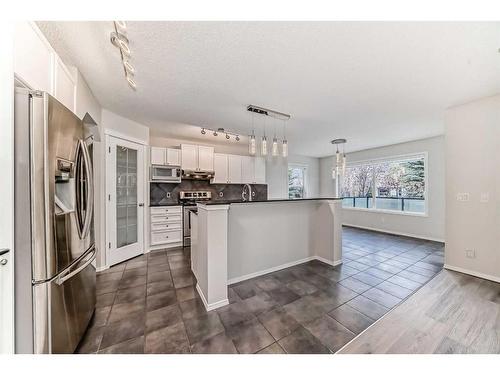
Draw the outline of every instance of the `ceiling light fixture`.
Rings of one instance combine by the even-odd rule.
[[[252,133],[249,137],[249,154],[253,156],[256,154],[256,141],[255,137],[254,118],[254,113],[252,113]]]
[[[274,120],[274,134],[272,146],[272,156],[274,157],[278,156],[278,140],[276,134],[276,120]]]
[[[282,149],[282,154],[283,158],[287,158],[288,156],[288,143],[286,138],[285,121],[284,119],[283,122],[283,132]]]
[[[254,117],[253,119],[254,114],[264,115],[263,135],[261,139],[261,155],[266,157],[267,153],[266,120],[268,116],[276,120],[282,120],[283,122],[282,154],[284,158],[288,157],[288,142],[285,135],[285,121],[287,121],[292,117],[288,114],[254,105],[248,105],[246,109],[250,112],[252,112],[252,133],[249,137],[249,154],[254,156],[256,152],[255,147]],[[279,148],[278,144],[279,140],[276,133],[276,122],[274,125],[274,134],[271,152],[273,156],[278,156],[279,152]]]
[[[135,81],[133,77],[135,73],[135,69],[130,62],[129,58],[131,55],[131,51],[129,45],[129,41],[127,37],[124,33],[126,29],[126,25],[125,21],[113,21],[114,31],[110,35],[110,40],[113,45],[119,49],[123,67],[125,77],[130,87],[135,90],[137,86]]]
[[[206,127],[202,127],[204,128],[201,128],[201,134],[203,135],[207,134],[207,130],[208,131],[212,132],[212,135],[218,137],[219,133],[224,135],[226,140],[230,140],[231,136],[234,136],[236,141],[237,141],[241,140],[238,134],[227,130],[223,128],[211,129]]]
[[[332,171],[332,178],[335,179],[335,197],[340,197],[342,178],[345,174],[346,168],[346,162],[347,158],[345,152],[345,147],[346,139],[341,138],[339,139],[335,139],[330,142],[335,146],[336,150],[335,155],[335,167]],[[339,151],[339,145],[342,145],[342,152]]]

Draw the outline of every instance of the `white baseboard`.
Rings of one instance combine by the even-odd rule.
[[[97,268],[96,267],[96,272],[101,272],[106,270],[110,268],[109,266],[102,266]]]
[[[354,225],[356,224],[343,223],[343,226],[356,228],[385,233],[402,236],[420,239],[432,241],[445,243],[445,240],[443,239],[432,237],[424,236],[413,234],[382,229],[366,226]]]
[[[229,304],[229,303],[228,299],[223,300],[210,304],[209,305],[205,297],[202,290],[198,283],[196,285],[196,289],[203,303],[206,310],[209,311],[222,307]]]
[[[453,266],[446,264],[444,264],[444,268],[448,270],[454,271],[466,274],[495,282],[500,283],[500,277],[498,277],[478,272],[459,267]]]
[[[321,257],[315,255],[295,261],[287,263],[260,271],[245,275],[233,278],[228,280],[228,285],[230,285],[243,281],[277,271],[307,262],[314,260],[318,260],[324,263],[328,264],[332,266],[336,266],[342,263],[342,259],[334,262]]]

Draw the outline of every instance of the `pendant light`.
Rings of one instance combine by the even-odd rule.
[[[267,145],[266,128],[266,117],[264,117],[264,126],[262,139],[261,146],[261,154],[262,156],[266,156],[267,154]]]
[[[283,119],[283,133],[282,150],[282,154],[283,158],[287,158],[288,154],[288,145],[286,137],[285,125],[285,121]]]
[[[256,154],[256,141],[255,137],[254,120],[254,113],[252,113],[252,133],[249,138],[249,154],[253,156]]]
[[[346,165],[346,160],[345,147],[346,139],[335,139],[330,142],[336,147],[335,158],[335,167],[333,172],[332,170],[332,178],[336,178],[341,175],[345,175]],[[339,151],[339,145],[342,145],[342,152]]]
[[[274,120],[274,134],[272,146],[272,156],[274,157],[278,156],[278,141],[276,135],[276,120]]]

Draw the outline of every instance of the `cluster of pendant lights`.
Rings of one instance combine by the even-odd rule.
[[[266,134],[266,123],[267,117],[271,117],[275,123],[274,130],[274,134],[271,147],[271,154],[274,158],[279,155],[279,145],[281,142],[281,154],[283,158],[288,157],[288,142],[286,138],[285,127],[285,122],[284,117],[287,120],[291,117],[288,115],[254,106],[248,106],[247,110],[252,112],[252,133],[249,137],[249,154],[253,156],[257,154],[257,140],[255,134],[254,118],[255,113],[264,115],[263,135],[262,135],[260,143],[260,152],[262,156],[268,156],[268,142]],[[276,134],[276,122],[279,121],[276,117],[280,118],[283,123],[283,138],[280,143]],[[278,116],[272,116],[275,112]]]
[[[335,168],[332,172],[332,178],[336,178],[340,176],[344,176],[345,175],[346,165],[346,159],[347,159],[344,148],[345,143],[347,142],[346,139],[335,139],[330,142],[336,147],[335,158]],[[342,152],[339,151],[339,145],[342,145]]]
[[[136,88],[136,83],[134,79],[135,69],[130,62],[131,52],[129,45],[129,41],[125,34],[126,32],[126,25],[125,21],[114,21],[114,32],[111,32],[110,38],[113,45],[119,49],[124,71],[125,77],[130,87],[135,90]]]

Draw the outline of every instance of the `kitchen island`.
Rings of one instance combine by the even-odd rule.
[[[194,232],[191,246],[192,268],[197,280],[197,290],[207,310],[212,310],[228,304],[227,285],[262,275],[315,259],[334,266],[342,263],[342,241],[341,200],[334,198],[311,198],[294,200],[280,199],[247,202],[239,201],[215,201],[198,204],[198,215],[192,215],[192,228]]]

